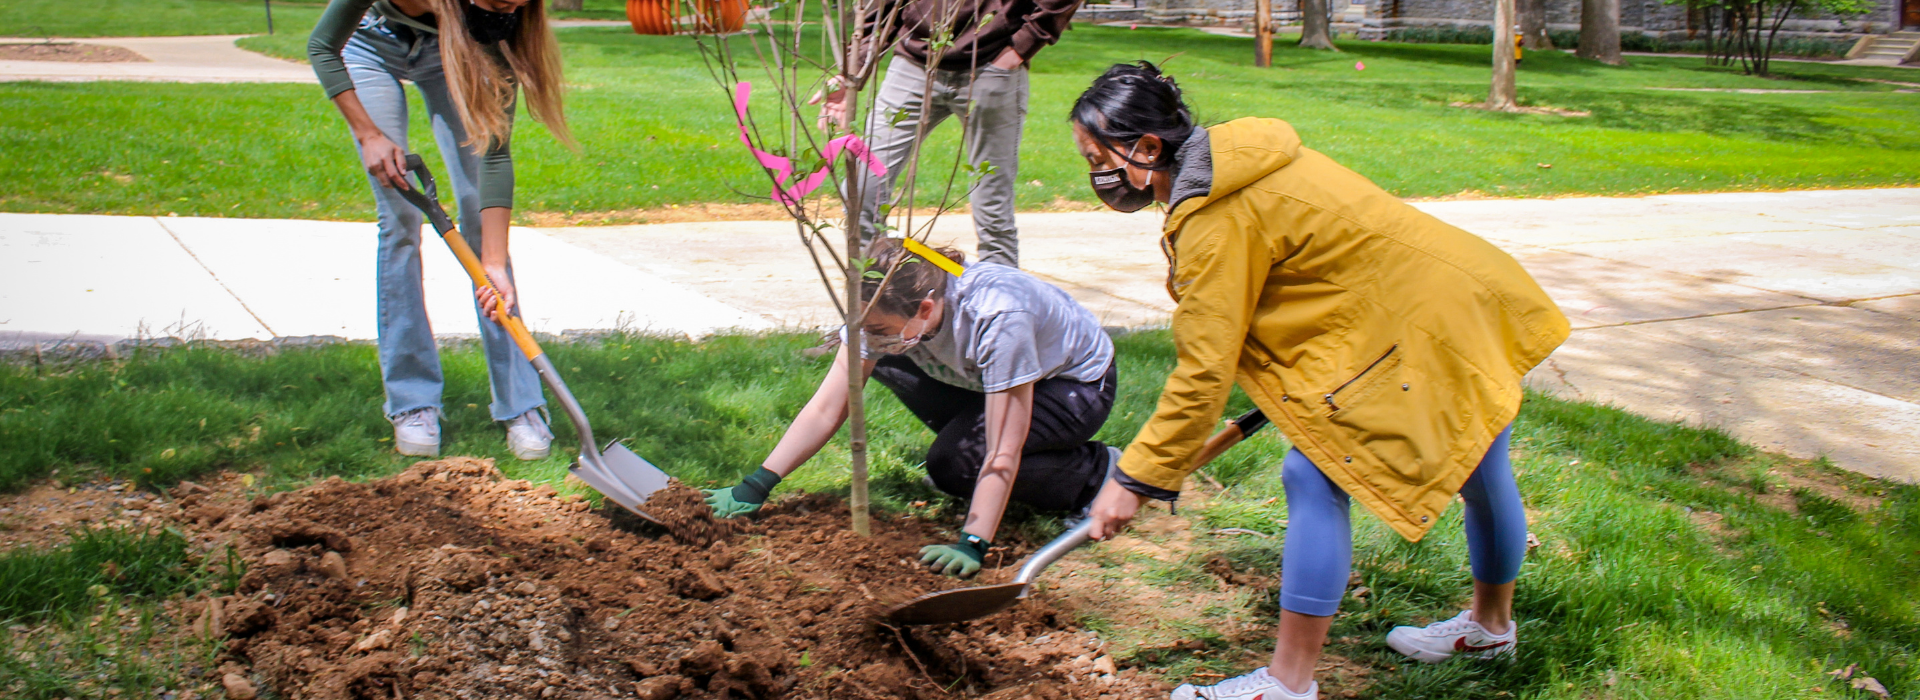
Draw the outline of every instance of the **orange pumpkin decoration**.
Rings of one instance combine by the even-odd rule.
[[[626,0],[626,14],[635,33],[643,35],[671,35],[675,33],[674,0]]]
[[[707,33],[731,33],[741,31],[744,27],[747,8],[747,0],[700,0],[701,16],[701,31]]]

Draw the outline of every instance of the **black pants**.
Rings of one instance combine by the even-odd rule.
[[[1047,379],[1034,383],[1032,419],[1010,498],[1043,510],[1076,511],[1090,503],[1104,483],[1109,460],[1107,446],[1091,439],[1103,425],[1113,406],[1117,390],[1117,371],[1111,366],[1102,380],[1093,384],[1061,378]],[[891,390],[916,417],[938,434],[925,457],[928,474],[939,490],[960,498],[971,498],[988,452],[985,430],[986,394],[936,381],[905,356],[891,355],[880,358],[871,377]]]

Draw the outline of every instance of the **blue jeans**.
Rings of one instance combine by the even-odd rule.
[[[1313,617],[1335,615],[1346,588],[1351,568],[1352,550],[1348,495],[1324,475],[1303,453],[1291,449],[1283,461],[1282,476],[1289,514],[1282,564],[1281,608]],[[1527,522],[1508,455],[1511,425],[1498,435],[1459,493],[1465,503],[1465,530],[1473,579],[1484,583],[1503,584],[1516,580],[1527,549]]]
[[[439,180],[450,185],[457,199],[459,228],[472,248],[480,249],[480,196],[476,186],[479,156],[461,143],[467,137],[447,86],[436,39],[369,14],[342,52],[358,97],[378,128],[397,145],[408,148],[407,100],[401,80],[413,81],[423,98],[435,140],[445,157],[445,174]],[[423,214],[393,190],[368,177],[375,196],[380,242],[377,262],[379,359],[386,392],[385,412],[390,416],[442,404],[443,375],[424,300],[421,260]],[[540,380],[527,359],[502,327],[485,318],[476,304],[481,340],[487,359],[492,389],[491,416],[496,420],[509,420],[544,404]]]

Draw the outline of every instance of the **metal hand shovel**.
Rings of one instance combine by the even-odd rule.
[[[532,364],[575,428],[581,442],[579,457],[569,471],[593,488],[641,518],[664,525],[642,508],[649,497],[667,486],[671,477],[618,442],[609,443],[604,449],[598,449],[587,417],[549,359],[516,313],[505,307],[505,301],[496,297],[497,310],[503,326]],[[424,213],[477,286],[493,286],[475,254],[439,204],[435,180],[420,155],[409,154],[406,161],[409,172],[417,181],[417,188],[400,190],[403,197]]]
[[[956,589],[926,594],[891,609],[886,616],[891,623],[903,625],[924,625],[953,623],[979,618],[1004,610],[1030,594],[1034,581],[1044,570],[1063,556],[1088,542],[1093,522],[1090,518],[1060,535],[1029,557],[1010,583]],[[1268,424],[1268,419],[1256,408],[1237,419],[1208,440],[1196,458],[1197,468],[1203,467],[1228,449]]]

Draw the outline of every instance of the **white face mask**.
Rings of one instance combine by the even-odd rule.
[[[891,355],[903,354],[918,344],[929,331],[930,322],[923,322],[920,330],[910,334],[906,334],[904,323],[901,333],[884,335],[868,333],[866,337],[867,348],[873,353]]]

